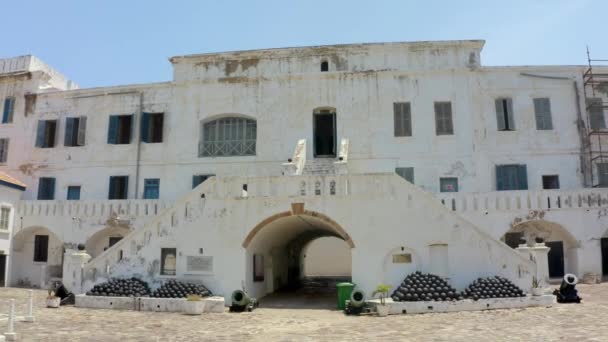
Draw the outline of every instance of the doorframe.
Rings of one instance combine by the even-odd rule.
[[[608,254],[608,237],[604,237],[600,238],[600,249],[602,265],[602,277],[608,277],[608,259],[608,255],[605,255],[605,253]],[[606,246],[604,249],[604,244],[606,244]],[[605,260],[606,262],[607,264],[605,264]]]
[[[565,253],[566,251],[563,240],[557,240],[553,241],[548,241],[544,243],[549,247],[552,248],[549,244],[553,243],[561,245],[561,266],[562,272],[563,274],[559,277],[551,277],[551,262],[549,257],[548,259],[548,265],[549,277],[552,278],[559,278],[563,277],[566,273],[566,262],[565,257],[566,257]]]
[[[312,122],[313,128],[313,158],[337,158],[337,126],[336,111],[329,109],[321,109],[313,111],[313,124]],[[317,155],[316,147],[316,117],[319,115],[331,115],[333,120],[332,125],[333,123],[333,154],[327,155]]]

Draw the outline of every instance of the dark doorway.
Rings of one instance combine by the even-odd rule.
[[[314,120],[313,134],[314,138],[314,157],[336,157],[336,114],[327,110],[313,114]]]
[[[563,241],[552,241],[550,242],[546,242],[546,246],[550,248],[548,255],[549,273],[549,278],[562,278],[564,275],[564,256]]]
[[[608,238],[602,238],[601,241],[602,264],[602,272],[604,276],[608,276]]]
[[[0,287],[4,287],[5,286],[6,266],[6,255],[0,255]]]

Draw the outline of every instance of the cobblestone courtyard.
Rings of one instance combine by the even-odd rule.
[[[81,309],[73,307],[64,307],[57,309],[44,308],[45,291],[36,291],[35,323],[17,322],[16,328],[20,341],[252,341],[375,341],[379,340],[410,341],[608,341],[608,283],[597,285],[578,285],[579,291],[585,302],[579,305],[558,305],[552,308],[538,308],[473,312],[394,316],[382,318],[368,316],[356,317],[344,316],[341,312],[328,310],[292,309],[269,309],[261,308],[251,313],[233,314],[228,313],[197,316],[187,316],[175,313],[144,313],[140,312]],[[17,315],[22,316],[26,309],[27,289],[0,289],[0,312],[8,313],[8,300],[15,297],[17,304]],[[6,320],[0,320],[2,332],[6,330]]]

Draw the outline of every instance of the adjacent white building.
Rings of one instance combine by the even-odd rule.
[[[81,243],[94,258],[85,267],[87,284],[112,276],[137,275],[154,282],[173,277],[200,280],[221,294],[243,286],[259,297],[297,281],[307,269],[322,274],[351,275],[355,283],[368,290],[383,281],[396,285],[411,270],[431,271],[448,278],[461,289],[479,275],[502,274],[528,288],[535,265],[503,242],[516,247],[521,236],[545,239],[549,246],[549,274],[556,279],[565,273],[608,275],[608,192],[600,188],[608,184],[608,163],[601,149],[606,129],[604,110],[608,101],[608,68],[575,66],[485,67],[481,62],[482,40],[362,44],[243,51],[172,57],[173,79],[169,82],[82,89],[32,56],[0,60],[0,98],[3,104],[0,131],[0,169],[28,184],[20,201],[10,201],[17,209],[11,254],[11,285],[38,286],[61,276],[63,253]],[[335,245],[313,246],[315,240],[331,236],[344,241],[341,252]]]

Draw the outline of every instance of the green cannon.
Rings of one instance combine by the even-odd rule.
[[[366,297],[365,292],[359,289],[354,289],[351,293],[350,299],[347,301],[346,306],[344,311],[348,315],[358,315],[364,312],[369,312],[369,307],[365,304]]]
[[[241,312],[246,311],[250,312],[258,306],[258,302],[255,298],[251,298],[244,290],[236,290],[232,292],[231,301],[231,305],[229,311],[232,312]]]

